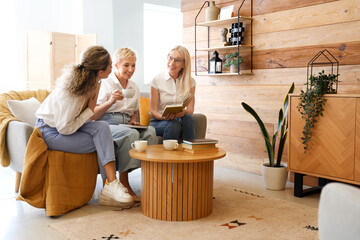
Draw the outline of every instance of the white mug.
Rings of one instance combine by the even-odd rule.
[[[177,149],[177,148],[179,144],[178,145],[178,140],[163,140],[163,145],[166,151],[167,150],[173,150]]]
[[[124,89],[123,88],[122,93],[125,98],[131,98],[133,97],[135,93],[135,89]]]
[[[137,140],[132,143],[131,144],[132,149],[134,149],[138,152],[142,152],[146,151],[147,147],[147,141],[143,140]]]

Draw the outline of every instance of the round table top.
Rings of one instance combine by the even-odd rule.
[[[148,145],[146,152],[138,152],[134,149],[129,150],[129,155],[134,158],[145,161],[156,162],[165,162],[170,163],[168,162],[182,163],[201,162],[210,161],[218,159],[223,158],[226,154],[224,150],[218,147],[219,152],[199,153],[193,154],[188,152],[184,152],[180,144],[178,149],[171,151],[165,150],[162,144],[156,145]]]

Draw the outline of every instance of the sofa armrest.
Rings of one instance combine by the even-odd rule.
[[[10,166],[14,171],[18,172],[22,172],[24,161],[25,153],[28,141],[33,131],[34,127],[27,123],[22,122],[18,121],[10,121],[7,127],[6,134],[6,146],[8,150],[10,161]]]
[[[356,187],[342,183],[329,183],[323,188],[321,192],[318,211],[319,215],[318,219],[319,223],[319,239],[322,240],[355,239],[359,239],[360,233],[359,223],[360,215],[360,189]]]
[[[207,119],[205,115],[201,113],[194,113],[193,116],[193,118],[195,122],[195,129],[196,137],[197,139],[204,138],[205,138],[206,134],[207,124]]]

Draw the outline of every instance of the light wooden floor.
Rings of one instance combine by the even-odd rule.
[[[25,239],[30,240],[48,239],[55,240],[62,240],[66,239],[61,235],[46,226],[52,222],[58,218],[47,217],[44,210],[35,208],[22,201],[16,201],[16,194],[14,192],[14,185],[15,173],[9,168],[0,167],[0,239],[9,240],[21,240]],[[316,194],[302,198],[297,198],[293,196],[293,184],[288,182],[285,191],[270,191],[263,188],[262,176],[258,175],[216,166],[215,163],[214,182],[214,186],[225,185],[258,194],[295,202],[317,208],[320,194]],[[98,205],[98,200],[100,193],[102,182],[99,174],[98,177],[97,186],[92,200],[85,206],[61,217],[74,218],[103,211],[105,207]],[[141,172],[139,169],[132,172],[129,176],[131,185],[137,194],[140,194],[141,180]]]

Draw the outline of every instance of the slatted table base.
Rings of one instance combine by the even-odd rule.
[[[213,181],[213,173],[214,161],[188,163],[169,163],[141,161],[142,177],[142,184],[141,201],[142,213],[148,217],[160,220],[175,221],[185,221],[197,219],[210,215],[212,211]]]

